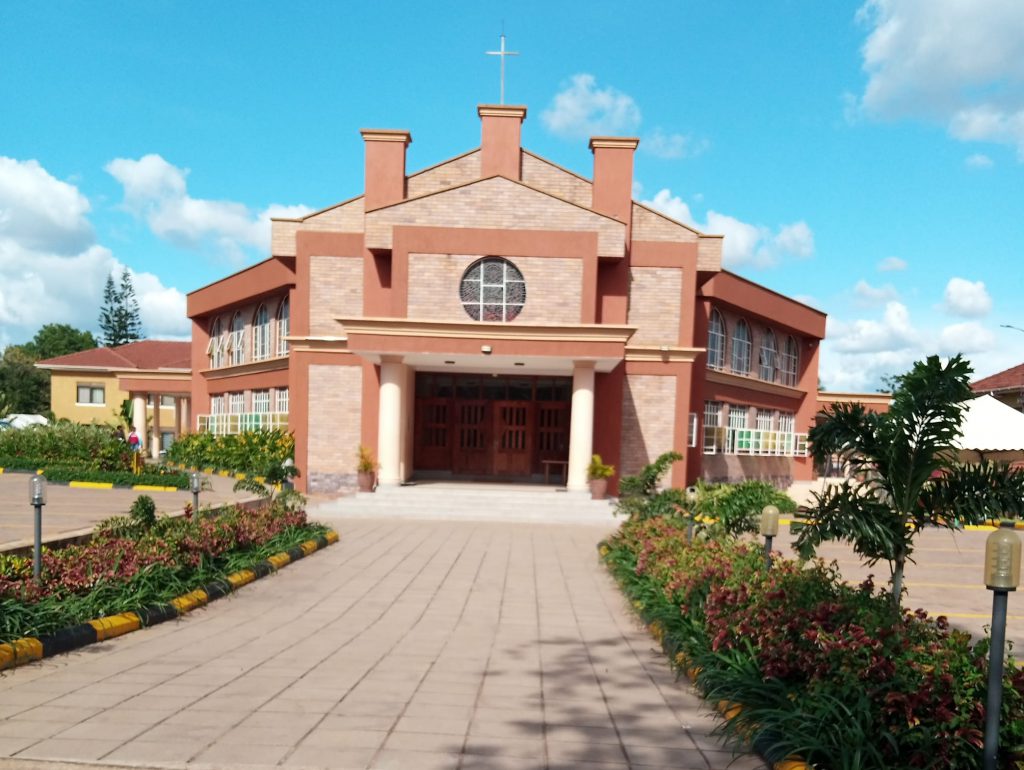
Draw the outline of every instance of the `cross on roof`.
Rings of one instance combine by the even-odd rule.
[[[504,104],[505,84],[505,57],[510,56],[519,56],[518,52],[507,51],[505,47],[505,36],[503,32],[500,37],[500,51],[490,51],[484,52],[488,55],[492,55],[499,56],[501,65],[500,70],[500,104]]]

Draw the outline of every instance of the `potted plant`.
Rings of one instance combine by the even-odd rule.
[[[360,445],[357,454],[357,467],[358,491],[363,492],[370,492],[374,491],[376,478],[377,463],[373,454],[372,450],[364,445]]]
[[[597,500],[604,500],[607,491],[608,479],[613,476],[615,471],[614,466],[603,463],[601,456],[598,454],[594,454],[588,468],[588,476],[592,499]]]

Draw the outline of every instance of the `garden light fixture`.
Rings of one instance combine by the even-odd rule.
[[[762,509],[759,526],[759,531],[761,535],[765,537],[765,546],[764,550],[765,556],[766,570],[770,570],[772,562],[771,552],[773,538],[778,535],[780,513],[778,508],[774,505],[769,504]]]
[[[685,492],[686,498],[690,507],[689,515],[687,519],[687,541],[692,543],[694,531],[694,519],[695,513],[693,509],[698,497],[698,491],[696,486],[689,486]]]
[[[30,502],[34,508],[34,536],[33,559],[33,576],[36,581],[40,581],[41,573],[41,542],[42,520],[42,508],[46,503],[46,480],[44,476],[36,474],[31,477],[29,486],[30,496]]]
[[[198,516],[199,506],[199,496],[202,486],[202,478],[198,471],[193,471],[190,475],[190,487],[193,497],[193,514]]]
[[[993,606],[990,639],[988,688],[985,717],[985,730],[983,756],[983,766],[985,770],[996,770],[999,733],[999,720],[1001,708],[1008,592],[1015,591],[1020,582],[1022,544],[1020,538],[1013,530],[1014,522],[1003,520],[999,529],[987,537],[985,553],[985,582],[988,589],[993,591]]]

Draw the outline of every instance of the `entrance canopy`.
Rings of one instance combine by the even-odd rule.
[[[1010,407],[989,395],[983,395],[968,402],[961,427],[962,435],[958,442],[961,449],[961,459],[967,462],[990,460],[1011,461],[1024,459],[1024,414]]]

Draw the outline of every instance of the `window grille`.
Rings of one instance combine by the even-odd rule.
[[[725,358],[726,336],[725,325],[721,315],[717,310],[712,310],[709,325],[707,351],[707,364],[709,368],[720,370],[725,369]]]
[[[773,414],[771,410],[757,409],[755,427],[759,430],[771,430]]]
[[[777,356],[777,344],[775,334],[770,330],[766,330],[760,347],[759,360],[759,379],[769,382],[774,382]]]
[[[244,363],[245,358],[244,335],[244,322],[240,313],[236,313],[232,321],[230,337],[230,350],[231,364],[236,365]]]
[[[478,261],[469,267],[464,274],[460,286],[460,299],[467,314],[476,321],[496,321],[507,322],[517,317],[522,310],[526,299],[526,287],[522,273],[508,260],[490,257]]]
[[[263,414],[270,412],[270,390],[256,390],[252,392],[252,412]]]
[[[276,411],[280,413],[288,413],[289,409],[289,390],[286,388],[281,388],[276,391]]]
[[[231,393],[229,396],[229,413],[234,414],[241,414],[244,410],[244,393]]]
[[[265,360],[270,357],[270,334],[271,330],[269,314],[265,305],[260,305],[255,315],[252,332],[253,342],[252,360],[257,361]]]
[[[749,326],[745,321],[739,320],[735,327],[732,343],[732,349],[731,368],[734,373],[741,374],[749,374],[751,362],[751,339]]]
[[[797,343],[794,337],[790,336],[786,340],[783,351],[780,357],[780,374],[782,384],[789,386],[796,386],[799,360],[799,352]]]
[[[277,327],[277,355],[282,356],[287,355],[289,349],[289,345],[286,339],[290,332],[290,303],[287,297],[281,303],[278,312]]]
[[[724,450],[725,429],[720,427],[721,411],[722,406],[720,402],[705,402],[704,415],[703,450],[704,454],[715,454]]]

